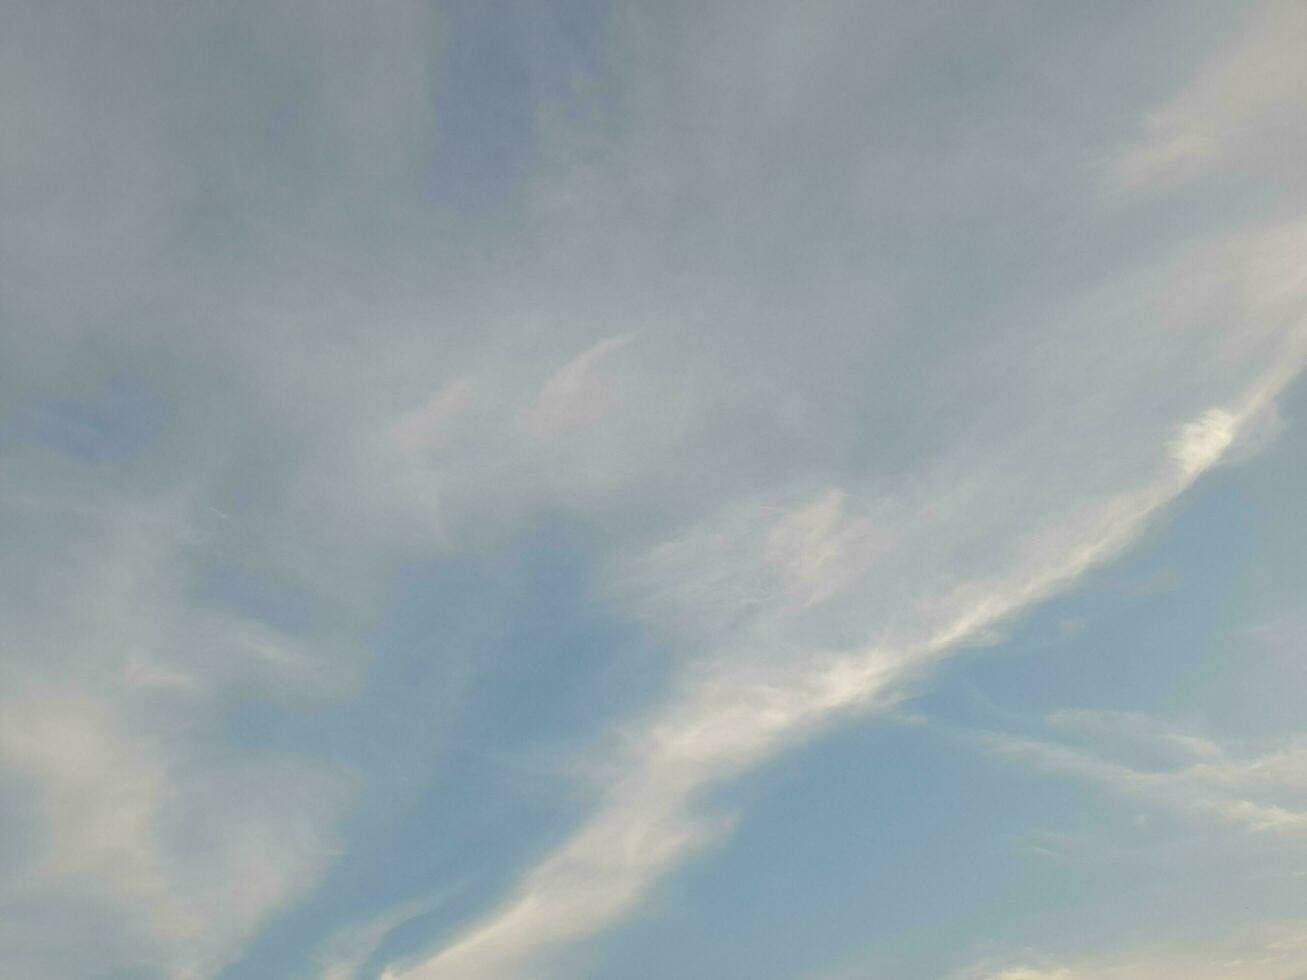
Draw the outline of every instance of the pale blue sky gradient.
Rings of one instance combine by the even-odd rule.
[[[15,980],[1293,980],[1307,976],[1307,387],[1307,13],[1300,2],[994,3],[315,0],[104,4],[10,0],[0,35],[0,975]]]

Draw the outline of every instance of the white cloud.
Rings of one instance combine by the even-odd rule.
[[[324,944],[318,958],[321,969],[318,980],[357,980],[361,971],[390,933],[405,923],[421,915],[429,914],[457,892],[459,885],[446,887],[434,895],[401,904],[361,924],[348,926],[331,935]]]
[[[561,427],[597,420],[609,407],[617,394],[600,376],[602,362],[627,346],[636,338],[634,333],[604,338],[569,361],[545,382],[535,403],[522,421],[527,430],[546,437]]]
[[[0,961],[11,976],[87,975],[90,970],[145,968],[167,977],[211,977],[266,916],[301,892],[322,869],[334,846],[332,821],[349,799],[352,781],[332,764],[276,753],[206,750],[226,697],[245,684],[287,697],[319,697],[336,686],[307,652],[274,629],[193,598],[186,578],[199,536],[183,502],[160,493],[152,508],[115,500],[112,493],[88,485],[71,507],[54,496],[41,510],[26,509],[26,526],[45,540],[45,549],[28,551],[13,596],[37,599],[7,608],[3,666],[6,683],[0,706],[0,786],[23,799],[16,844],[22,857],[0,881],[0,905],[23,929],[0,935]],[[76,910],[82,925],[70,935],[61,933],[59,909]]]
[[[1010,966],[995,969],[982,966],[967,971],[957,976],[956,980],[1076,980],[1076,975],[1067,967],[1056,967]]]
[[[1174,729],[1148,718],[1135,715],[1076,712],[1053,715],[1052,723],[1088,739],[1092,747],[1006,734],[988,734],[980,737],[981,744],[998,753],[1025,762],[1041,770],[1090,781],[1124,796],[1167,809],[1189,819],[1256,833],[1288,834],[1291,839],[1307,836],[1307,745],[1300,739],[1225,746],[1210,738]]]
[[[1173,980],[1298,980],[1307,969],[1307,922],[1289,920],[1260,923],[1235,929],[1222,936],[1201,938],[1185,943],[1154,943],[1063,962],[1021,965],[1020,960],[1007,966],[984,962],[955,975],[955,980]]]
[[[1237,420],[1227,412],[1220,409],[1213,409],[1204,414],[1198,421],[1187,424],[1171,449],[1173,456],[1184,473],[1199,473],[1208,468],[1224,454],[1235,439]]]
[[[547,961],[561,946],[593,932],[628,912],[657,877],[722,829],[721,818],[703,814],[695,798],[703,790],[849,712],[888,703],[900,685],[929,662],[1071,583],[1130,544],[1153,514],[1183,491],[1228,448],[1240,425],[1258,413],[1294,373],[1278,361],[1231,407],[1207,411],[1198,423],[1186,423],[1180,443],[1199,445],[1202,451],[1174,455],[1143,485],[1062,513],[1055,533],[1035,533],[1029,547],[986,574],[931,596],[928,581],[911,583],[916,608],[870,649],[813,654],[803,641],[814,576],[824,581],[816,596],[849,595],[856,604],[882,577],[869,581],[858,564],[843,569],[830,561],[843,529],[854,542],[866,537],[859,523],[839,514],[840,495],[830,495],[763,520],[690,535],[689,569],[709,568],[707,582],[682,580],[679,542],[653,560],[680,603],[735,609],[706,636],[731,645],[684,673],[678,694],[648,719],[624,732],[631,749],[597,810],[568,841],[528,872],[503,904],[423,964],[388,970],[386,977],[431,980],[474,975],[491,979],[548,974]],[[1279,819],[1279,812],[1264,807],[1230,816],[1255,824]],[[921,528],[936,530],[929,498],[920,510]],[[1208,419],[1220,419],[1221,439],[1210,437]],[[863,619],[865,632],[876,630],[875,620]],[[775,591],[762,583],[779,578]]]
[[[1307,37],[1307,20],[1299,3],[1278,0],[1252,8],[1239,38],[1222,48],[1198,79],[1190,81],[1172,103],[1149,115],[1145,121],[1146,136],[1112,160],[1113,180],[1122,188],[1188,179],[1208,173],[1234,160],[1249,168],[1277,167],[1276,159],[1302,155],[1285,152],[1284,139],[1300,139],[1295,134],[1295,97],[1307,82],[1307,72],[1298,53]]]
[[[144,4],[123,19],[29,3],[2,40],[4,131],[3,312],[22,355],[1,364],[0,400],[33,403],[2,447],[6,533],[0,778],[27,797],[23,866],[0,886],[2,967],[18,976],[86,975],[85,963],[208,977],[329,864],[356,777],[324,763],[229,739],[227,708],[350,696],[407,565],[508,538],[539,509],[560,507],[591,522],[611,570],[609,599],[674,641],[674,696],[624,729],[620,766],[599,810],[503,904],[426,968],[436,976],[471,962],[488,978],[629,912],[654,880],[731,824],[701,810],[700,792],[843,715],[885,704],[926,664],[1067,584],[1132,541],[1149,517],[1236,445],[1297,367],[1297,353],[1280,345],[1304,289],[1299,225],[1177,255],[1071,305],[1054,295],[976,310],[967,289],[916,281],[899,260],[912,209],[989,200],[1021,153],[1004,147],[978,183],[976,154],[949,156],[949,187],[885,180],[887,113],[845,92],[876,92],[919,27],[862,21],[864,4],[771,5],[742,32],[730,4],[708,10],[665,65],[626,12],[608,37],[636,68],[608,79],[631,118],[585,131],[562,105],[538,106],[531,136],[560,157],[528,176],[526,226],[497,244],[428,201],[432,146],[451,137],[431,98],[448,80],[430,49],[439,27],[423,4],[400,2],[363,15],[349,4],[274,3],[256,23],[220,7]],[[940,159],[936,138],[966,140],[991,128],[919,132],[900,119],[915,164]],[[1219,152],[1184,123],[1162,138],[1162,161]],[[154,401],[125,422],[98,395],[139,384]],[[913,341],[921,323],[900,314],[924,302],[940,328],[938,343]],[[514,138],[490,112],[482,138],[511,158]],[[337,964],[346,973],[391,920],[381,919]],[[850,194],[844,161],[874,188]],[[1270,809],[1229,819],[1283,821]],[[863,464],[869,440],[887,461]],[[1267,96],[1239,102],[1275,114]]]

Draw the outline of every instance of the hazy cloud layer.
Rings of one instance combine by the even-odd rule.
[[[394,3],[362,11],[351,3],[13,4],[0,48],[0,913],[0,972],[12,977],[532,977],[583,975],[593,939],[629,919],[660,881],[729,836],[742,814],[713,795],[847,720],[866,721],[926,688],[950,655],[1000,641],[1006,628],[1135,546],[1180,497],[1219,467],[1276,453],[1281,403],[1307,358],[1307,243],[1299,5],[1153,4],[1147,10],[863,4]],[[1054,717],[1054,731],[1131,730],[1170,763],[1159,770],[1054,736],[984,735],[993,752],[1179,813],[1278,834],[1298,827],[1298,741],[1252,749],[1086,713]],[[1081,976],[1079,965],[1019,966],[985,976]],[[1135,976],[1109,958],[1096,976]]]

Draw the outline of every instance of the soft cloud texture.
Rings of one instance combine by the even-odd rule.
[[[1145,980],[1156,977],[1192,977],[1202,980],[1225,978],[1229,980],[1295,980],[1307,967],[1307,932],[1301,922],[1281,922],[1184,947],[1168,947],[1157,944],[1072,964],[991,966],[980,965],[957,975],[957,980]]]
[[[1299,6],[1020,11],[850,3],[488,5],[397,1],[363,12],[347,3],[89,5],[16,3],[0,46],[0,621],[0,973],[25,977],[536,977],[584,975],[596,944],[747,816],[719,796],[770,761],[915,697],[951,657],[985,646],[1149,537],[1179,499],[1227,463],[1275,452],[1282,403],[1307,355]],[[1297,741],[1248,751],[1170,731],[1152,738],[1182,760],[1158,771],[1047,737],[988,736],[995,752],[1190,816],[1277,835],[1297,828]]]

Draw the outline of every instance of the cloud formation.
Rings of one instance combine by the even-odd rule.
[[[1278,367],[1236,413],[1213,409],[1185,427],[1172,452],[1174,462],[1158,481],[1105,502],[1070,540],[1061,539],[1053,557],[1035,553],[994,581],[965,583],[957,593],[936,598],[943,610],[926,610],[913,643],[906,634],[896,645],[846,652],[812,652],[800,648],[769,656],[761,637],[789,633],[794,613],[784,591],[764,595],[761,621],[736,639],[743,655],[726,652],[707,667],[689,671],[684,693],[625,736],[634,746],[599,809],[567,843],[527,874],[517,894],[499,911],[424,964],[385,975],[429,979],[460,976],[511,977],[540,970],[533,959],[606,924],[626,911],[655,878],[711,834],[722,819],[695,814],[695,798],[706,786],[726,778],[847,711],[888,704],[894,686],[927,663],[1066,585],[1131,542],[1149,517],[1218,460],[1231,441],[1241,419],[1256,413],[1282,381]],[[791,526],[808,527],[795,549],[764,548],[765,560],[789,580],[808,572],[833,550],[828,498],[792,514],[783,514],[761,538],[770,544],[785,538]],[[1292,814],[1238,800],[1227,811],[1261,825]],[[693,566],[704,568],[704,556],[697,555]],[[720,601],[712,589],[708,601]]]
[[[1295,980],[1307,968],[1307,931],[1301,921],[1283,921],[1235,931],[1229,935],[1185,945],[1150,944],[1072,963],[1051,963],[1001,966],[980,964],[956,975],[956,980],[1147,980],[1158,977],[1192,977],[1201,980]]]
[[[490,5],[394,1],[362,15],[354,4],[278,2],[253,8],[147,2],[110,15],[92,4],[17,3],[0,52],[0,412],[0,831],[0,971],[21,980],[109,971],[154,979],[248,976],[540,977],[636,910],[660,880],[733,827],[712,794],[780,753],[907,697],[952,653],[992,641],[998,630],[1128,549],[1195,481],[1256,443],[1303,364],[1307,229],[1296,132],[1301,10],[1290,2],[1251,16],[1207,10],[1171,66],[1158,67],[1155,14],[1061,12],[1013,26],[961,3],[914,12],[861,3]],[[1197,755],[1177,771],[1154,775],[1050,743],[1002,749],[1250,829],[1289,830],[1299,811],[1251,792],[1297,765],[1290,753],[1235,759],[1175,737]],[[530,752],[556,759],[539,802],[497,767]],[[614,707],[589,694],[637,677]]]

